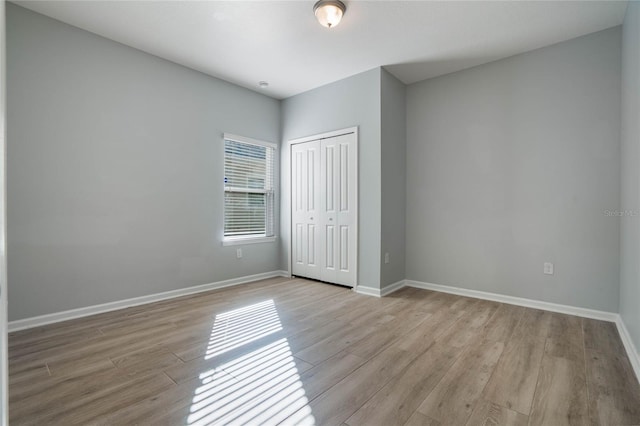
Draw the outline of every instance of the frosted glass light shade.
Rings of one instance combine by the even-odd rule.
[[[345,5],[341,1],[335,0],[321,0],[316,3],[314,7],[314,13],[320,24],[328,28],[331,28],[339,24],[346,9]]]

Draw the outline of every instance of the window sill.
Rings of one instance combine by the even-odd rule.
[[[227,238],[223,239],[222,244],[223,246],[227,246],[247,244],[252,244],[274,242],[278,239],[275,235],[271,237],[249,237]]]

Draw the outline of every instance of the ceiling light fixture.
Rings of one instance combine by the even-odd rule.
[[[346,6],[342,1],[336,0],[319,0],[314,6],[314,13],[320,24],[328,28],[331,28],[337,26],[341,20],[346,10]]]
[[[266,89],[269,85],[270,84],[266,81],[259,81],[258,84],[259,87],[263,89]]]

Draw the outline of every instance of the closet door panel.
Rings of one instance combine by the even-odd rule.
[[[292,274],[311,278],[320,279],[320,270],[318,258],[321,240],[318,233],[320,194],[318,190],[320,181],[320,146],[319,142],[311,142],[292,146],[291,156],[292,160],[291,168],[292,196],[291,204],[292,208]]]
[[[329,282],[336,282],[337,260],[338,251],[337,242],[335,212],[336,214],[336,183],[338,179],[335,168],[336,162],[336,146],[333,138],[321,140],[321,186],[320,190],[322,194],[321,215],[321,225],[324,231],[324,262],[321,268],[321,280]]]
[[[356,285],[357,239],[357,143],[355,133],[293,145],[291,159],[292,185],[292,274],[352,286]]]
[[[336,185],[336,222],[339,228],[338,250],[340,262],[336,272],[336,283],[355,285],[356,275],[357,248],[356,243],[357,234],[356,230],[357,222],[357,146],[354,134],[336,137],[336,174],[338,178]]]

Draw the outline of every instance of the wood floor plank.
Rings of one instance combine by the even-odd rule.
[[[286,336],[293,353],[297,353],[317,343],[318,341],[329,338],[335,333],[337,333],[349,327],[349,323],[341,320],[335,320],[309,330],[304,330],[295,334]]]
[[[590,349],[605,354],[610,354],[614,355],[618,354],[625,353],[624,347],[618,333],[615,323],[611,322],[584,318],[582,320],[584,331],[584,344],[586,349]]]
[[[345,422],[350,426],[379,424],[384,425],[404,425],[429,394],[440,381],[462,352],[462,348],[441,344],[437,344],[432,346],[425,352],[414,360],[399,374],[393,378]]]
[[[27,343],[17,344],[12,338],[12,346],[13,348],[10,353],[10,357],[14,358],[25,358],[28,354],[39,353],[48,350],[54,350],[65,346],[71,343],[76,343],[80,341],[84,341],[88,342],[100,337],[101,335],[98,329],[88,328],[90,329],[84,329],[72,334],[68,333],[64,335],[58,334],[50,334],[47,336],[31,340]]]
[[[47,349],[40,352],[33,353],[19,357],[21,362],[36,361],[42,361],[51,364],[55,362],[79,362],[84,358],[90,356],[116,356],[136,349],[140,349],[151,343],[158,343],[168,336],[169,332],[178,332],[173,324],[159,324],[134,334],[114,337],[110,337],[102,335],[95,338],[89,341],[82,340],[73,342],[62,347]]]
[[[288,421],[294,422],[299,420],[302,414],[308,409],[312,411],[316,423],[326,425],[339,425],[343,423],[392,378],[397,375],[418,356],[434,344],[434,339],[428,337],[408,339],[403,345],[393,345],[374,356],[370,360],[318,397],[310,402],[309,406],[293,415]]]
[[[97,367],[81,370],[75,373],[64,376],[52,376],[36,381],[22,381],[11,386],[9,392],[9,399],[13,412],[18,411],[24,402],[27,410],[32,408],[29,405],[29,400],[37,401],[38,405],[43,405],[50,402],[55,404],[56,395],[63,395],[74,392],[75,390],[90,391],[101,384],[117,381],[128,380],[130,377],[128,373],[118,369],[109,361]]]
[[[311,363],[316,364],[325,360],[348,347],[358,356],[367,358],[380,350],[385,344],[394,339],[390,334],[397,331],[403,327],[411,327],[426,318],[426,314],[418,309],[410,309],[416,302],[410,298],[414,295],[415,289],[407,289],[410,291],[403,291],[401,295],[395,298],[395,302],[391,303],[379,310],[370,310],[360,315],[341,318],[350,325],[337,331],[296,353],[296,356]]]
[[[495,302],[478,300],[467,308],[464,315],[437,339],[450,345],[459,347],[463,347],[469,344],[473,341],[481,338],[481,332],[500,306]]]
[[[551,317],[548,336],[545,351],[548,355],[556,357],[561,357],[572,361],[578,363],[578,366],[584,370],[584,340],[582,322],[580,318],[572,316],[554,313]]]
[[[548,333],[551,316],[549,312],[527,309],[506,346],[494,373],[485,389],[483,398],[523,414],[529,415],[544,351],[546,339]]]
[[[285,341],[288,351],[291,351],[290,347],[286,338],[281,335],[272,335],[243,346],[234,350],[219,355],[214,357],[197,359],[172,366],[164,369],[164,372],[173,380],[177,383],[183,383],[199,377],[203,371],[209,371],[226,364],[236,359],[241,359],[252,354],[260,353],[264,352],[266,357],[271,352],[266,348],[278,342]],[[306,371],[314,366],[298,358],[292,358],[299,372]]]
[[[221,370],[233,377],[238,382],[231,385],[226,384],[220,385],[210,383],[209,379],[201,374],[202,386],[196,390],[198,401],[194,399],[188,421],[200,424],[276,424],[306,405],[308,401],[300,377],[302,370],[289,349],[285,338],[221,365],[215,370]]]
[[[65,424],[66,416],[85,416],[84,411],[92,412],[92,407],[98,409],[94,402],[107,411],[113,409],[107,402],[96,402],[103,398],[111,401],[111,394],[120,392],[124,389],[133,389],[133,394],[140,392],[145,396],[145,386],[152,390],[149,395],[160,389],[174,385],[173,381],[163,374],[156,374],[139,377],[131,376],[114,369],[97,374],[60,380],[52,379],[45,382],[28,394],[18,395],[10,389],[10,420],[12,424]]]
[[[525,312],[525,308],[519,306],[504,304],[500,304],[500,305],[496,312],[487,323],[484,328],[481,338],[487,340],[507,343],[521,318]]]
[[[24,368],[19,371],[14,370],[9,372],[9,386],[18,384],[22,382],[36,382],[40,380],[46,380],[50,375],[49,371],[47,367],[46,363],[36,363],[32,364],[29,364]]]
[[[94,425],[265,424],[391,425],[508,424],[574,424],[586,419],[581,381],[587,384],[589,423],[607,425],[640,423],[640,390],[614,324],[407,287],[382,298],[364,296],[344,288],[301,279],[275,278],[119,310],[13,333],[9,337],[9,410],[11,425]]]
[[[162,370],[177,365],[183,364],[183,361],[162,346],[155,346],[150,348],[137,351],[115,358],[111,359],[116,367],[131,373],[137,374],[154,370]]]
[[[556,357],[545,354],[541,368],[530,417],[530,425],[547,425],[551,424],[559,426],[568,425],[583,425],[588,423],[587,388],[584,366],[584,362],[577,362],[564,358]]]
[[[170,387],[156,394],[143,399],[135,403],[97,417],[93,420],[92,424],[104,426],[119,425],[139,425],[180,424],[189,418],[193,405],[202,401],[198,396],[198,391],[203,385],[199,378],[194,380]],[[239,382],[223,371],[217,371],[208,376],[208,384],[212,387],[218,384],[232,386]],[[168,423],[171,419],[172,423]]]
[[[52,416],[49,412],[46,420],[52,424],[85,424],[104,414],[123,408],[175,385],[167,376],[160,374],[144,376],[111,388],[104,388],[86,397],[71,400],[55,409]]]
[[[523,426],[528,426],[529,417],[519,413],[485,400],[479,400],[466,424],[466,426]]]
[[[513,332],[512,339],[514,341],[525,338],[530,338],[539,340],[543,340],[548,337],[552,318],[555,313],[536,309],[525,308],[525,311]]]
[[[298,303],[293,307],[286,309],[279,302],[275,304],[283,328],[282,335],[289,336],[297,334],[305,335],[318,333],[325,326],[332,327],[331,323],[338,328],[339,324],[335,322],[334,307],[334,297],[335,293],[331,292],[328,299],[319,294],[315,294],[313,299],[309,299],[303,303]],[[185,362],[203,358],[207,355],[213,324],[209,324],[205,334],[203,332],[203,338],[197,341],[187,336],[172,342],[163,341],[163,345]],[[324,312],[327,317],[321,316],[316,316],[312,321],[305,316],[309,311],[308,304],[329,303],[328,307],[319,311]],[[351,297],[355,294],[342,289],[336,296],[353,303]],[[308,336],[306,340],[312,340]],[[316,285],[322,287],[321,283]],[[330,331],[327,335],[331,335]]]
[[[404,425],[405,426],[441,426],[441,423],[421,413],[416,411]]]
[[[359,323],[359,326],[353,327],[345,327],[339,330],[300,351],[295,353],[296,357],[313,364],[317,364],[340,352],[354,343],[373,334],[378,332],[380,328],[392,322],[396,322],[396,317],[388,314],[371,320],[369,323]]]
[[[336,384],[365,363],[367,359],[361,358],[343,350],[324,362],[305,371],[300,373],[300,381],[302,382],[306,397],[310,400],[315,398]]]
[[[455,424],[465,424],[471,414],[497,363],[504,348],[504,343],[486,341],[478,345],[468,348],[462,356],[455,362],[451,368],[419,407],[418,411],[442,423]]]
[[[414,328],[411,333],[405,334],[402,339],[397,340],[394,344],[397,347],[404,350],[409,350],[414,347],[418,343],[423,342],[423,351],[446,331],[456,323],[457,320],[465,314],[465,310],[452,310],[449,306],[445,305],[430,315],[427,321],[422,322],[419,327]]]
[[[358,298],[358,294],[351,292],[333,294],[330,298],[325,299],[326,303],[326,309],[303,309],[293,308],[297,311],[304,314],[300,321],[313,321],[326,318],[336,319],[345,315],[353,315],[355,309],[356,316],[369,311],[378,309],[385,306],[390,301],[383,301],[379,299],[373,300],[359,301],[359,303],[354,303]]]
[[[398,314],[393,322],[382,325],[372,332],[351,344],[345,350],[360,357],[366,359],[370,358],[390,345],[395,343],[400,337],[413,329],[430,320],[432,313],[426,313],[420,310],[405,310],[405,312]]]
[[[188,304],[194,300],[205,302],[210,306],[214,300],[218,299],[218,303],[229,303],[228,298],[236,294],[243,294],[243,287],[249,288],[253,287],[261,291],[280,284],[287,279],[281,278],[274,278],[253,283],[240,285],[232,289],[216,290],[132,307],[76,319],[11,333],[10,346],[20,346],[31,341],[38,341],[51,337],[72,336],[90,329],[97,334],[98,329],[108,327],[112,324],[128,324],[140,317],[150,318],[157,314],[165,318],[175,310],[182,311],[184,304]]]
[[[84,333],[88,328],[91,334],[99,334],[98,328],[89,321],[82,321],[80,318],[75,320],[66,321],[23,330],[15,331],[11,333],[11,338],[7,346],[12,349],[12,353],[16,353],[15,349],[22,346],[40,342],[41,341],[59,337],[63,339],[74,336],[77,333]]]
[[[400,372],[414,357],[410,353],[391,347],[375,356],[362,366],[351,373],[335,385],[309,403],[309,407],[317,424],[328,425],[340,425],[358,409],[394,376]],[[294,414],[287,421],[296,422],[307,409],[306,407],[300,411]]]
[[[449,295],[450,304],[449,307],[450,312],[457,313],[462,313],[466,312],[468,308],[476,304],[481,301],[477,299],[466,297],[458,297],[451,295]]]
[[[589,409],[590,421],[592,425],[636,425],[640,424],[640,385],[632,372],[632,368],[625,356],[606,354],[590,349],[586,349],[587,379],[589,391]]]
[[[47,363],[49,373],[52,377],[59,378],[82,376],[116,368],[112,360],[104,355],[97,355],[93,354],[82,358],[76,358],[72,360],[56,361],[51,361]]]

